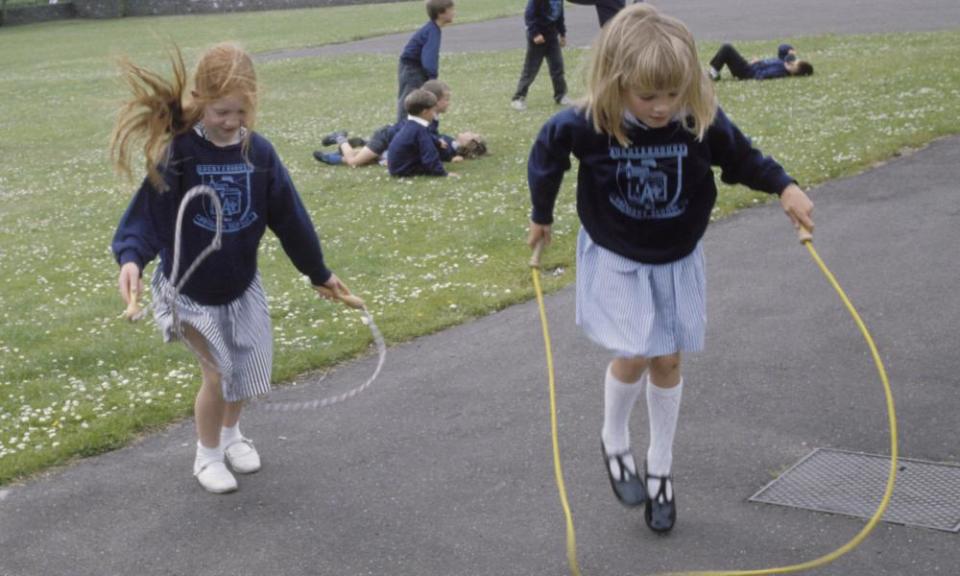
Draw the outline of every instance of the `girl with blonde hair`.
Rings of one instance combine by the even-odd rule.
[[[722,180],[778,195],[783,208],[795,226],[813,230],[811,201],[779,164],[756,149],[716,104],[712,84],[699,63],[694,39],[682,23],[646,4],[635,4],[624,9],[604,27],[593,48],[585,99],[576,107],[557,113],[542,127],[529,155],[528,177],[533,207],[527,244],[550,243],[554,206],[571,154],[578,159],[577,209],[581,224],[577,245],[576,319],[589,338],[613,354],[604,379],[604,421],[601,435],[604,463],[615,495],[625,506],[644,506],[645,523],[656,532],[671,531],[676,519],[676,498],[673,487],[672,450],[684,382],[680,372],[681,354],[703,349],[707,311],[702,240],[717,194],[712,166],[719,166]],[[633,406],[645,389],[649,421],[649,444],[642,473],[632,454],[628,424]]]
[[[172,80],[125,60],[120,66],[133,95],[119,112],[110,147],[117,168],[130,176],[134,154],[141,145],[147,174],[120,221],[111,246],[120,267],[119,290],[128,304],[143,292],[142,271],[158,254],[161,258],[152,279],[154,316],[165,341],[183,339],[198,358],[203,379],[195,401],[197,444],[193,473],[204,489],[217,494],[237,489],[236,473],[255,473],[262,461],[252,442],[240,433],[239,420],[245,399],[269,392],[273,350],[269,309],[256,264],[258,246],[268,226],[277,236],[295,266],[319,292],[321,287],[349,295],[341,281],[326,267],[317,233],[286,169],[270,142],[253,130],[257,107],[257,79],[250,56],[234,43],[222,43],[209,48],[199,60],[190,83],[179,49],[172,53]],[[172,288],[171,278],[179,277],[212,242],[218,227],[212,198],[187,202],[179,239],[174,232],[181,201],[195,186],[212,188],[222,207],[222,246],[198,266],[182,287]],[[182,252],[178,271],[172,270],[176,243]]]

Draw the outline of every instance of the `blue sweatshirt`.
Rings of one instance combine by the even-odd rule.
[[[788,53],[793,47],[788,44],[781,44],[778,49],[778,57],[761,60],[750,65],[753,73],[753,79],[761,80],[766,79],[772,79],[784,77],[789,74],[784,65],[789,60],[794,59]]]
[[[428,128],[433,135],[442,162],[450,162],[457,152],[456,147],[455,138],[448,135],[439,133],[439,114],[437,114],[434,120],[430,124]],[[446,143],[445,148],[440,142]]]
[[[391,142],[388,151],[388,165],[389,173],[394,176],[407,176],[424,175],[447,176],[438,151],[435,137],[428,127],[423,125],[412,119],[408,119]]]
[[[528,0],[524,15],[527,34],[530,40],[541,34],[548,39],[558,36],[566,36],[566,32],[563,5],[563,0]]]
[[[577,187],[577,209],[582,225],[597,244],[635,261],[655,264],[673,262],[691,253],[705,232],[717,194],[712,166],[720,166],[722,181],[743,184],[757,190],[779,194],[793,181],[778,163],[760,153],[720,109],[701,142],[676,120],[662,128],[653,129],[638,125],[628,127],[629,147],[621,147],[612,136],[595,132],[583,109],[571,108],[554,115],[541,129],[529,156],[528,179],[533,207],[531,220],[543,225],[552,224],[554,207],[564,174],[571,166],[570,154],[579,159]]]
[[[314,285],[324,284],[332,274],[325,265],[317,234],[285,167],[271,144],[256,133],[251,134],[247,163],[242,153],[240,144],[220,148],[191,130],[173,138],[170,159],[160,170],[169,189],[159,194],[148,180],[144,181],[120,221],[111,245],[119,265],[134,261],[141,269],[159,254],[164,277],[171,279],[176,219],[181,199],[194,185],[205,184],[217,190],[223,209],[223,227],[222,246],[198,267],[182,290],[183,294],[205,305],[223,305],[239,297],[253,281],[257,268],[257,250],[267,226],[277,235],[285,251],[299,271],[308,276]],[[216,227],[216,214],[205,195],[190,201],[183,218],[179,277],[183,274],[202,250],[212,241]]]
[[[438,78],[440,43],[441,45],[441,28],[432,20],[425,24],[416,32],[412,35],[401,53],[400,60],[419,66],[426,72],[428,79],[434,79]]]

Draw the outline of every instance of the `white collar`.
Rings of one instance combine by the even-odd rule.
[[[412,120],[424,127],[429,127],[430,123],[430,122],[424,119],[417,116],[412,115],[408,115],[408,120]]]

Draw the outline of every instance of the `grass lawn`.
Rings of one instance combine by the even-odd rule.
[[[206,16],[64,22],[0,29],[0,94],[4,112],[0,117],[0,443],[0,485],[78,455],[89,455],[122,445],[139,432],[190,414],[198,377],[193,361],[180,346],[162,346],[151,321],[130,325],[117,319],[123,307],[115,288],[117,269],[108,248],[115,225],[135,186],[114,176],[105,151],[113,116],[124,95],[112,58],[123,53],[151,66],[166,68],[162,52],[172,40],[181,46],[190,62],[203,47],[219,39],[238,39],[254,52],[299,47],[418,27],[424,19],[420,2],[383,5]],[[391,180],[379,166],[354,170],[320,165],[310,156],[324,133],[342,127],[364,136],[392,118],[396,63],[394,57],[352,56],[264,62],[257,65],[263,90],[258,129],[278,147],[318,227],[330,267],[366,300],[389,342],[398,342],[531,298],[524,238],[528,209],[524,162],[533,136],[554,108],[545,69],[534,85],[524,114],[507,107],[521,67],[522,51],[492,53],[442,56],[441,73],[454,90],[454,102],[441,127],[448,134],[471,128],[487,135],[491,156],[456,166],[460,179]],[[775,156],[806,186],[858,171],[905,148],[957,131],[960,108],[960,71],[941,63],[960,60],[960,30],[934,33],[792,39],[818,68],[813,78],[767,82],[720,82],[718,92],[725,109],[764,151]],[[364,352],[370,335],[353,312],[318,300],[286,258],[275,239],[268,234],[259,257],[273,316],[277,353],[274,376],[278,383]],[[547,289],[557,289],[573,280],[573,242],[576,226],[570,175],[557,209],[556,242],[543,261],[558,272],[546,278]],[[523,8],[513,0],[475,0],[458,12],[460,21],[517,13]],[[723,187],[716,217],[766,198],[745,190]],[[584,50],[566,52],[569,81],[575,93],[582,85]],[[774,43],[744,44],[747,53],[773,53]],[[784,219],[783,241],[793,242],[793,231]],[[703,44],[702,54],[711,54],[717,45]]]

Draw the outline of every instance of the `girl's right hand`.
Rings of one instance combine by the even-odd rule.
[[[130,304],[132,300],[138,300],[143,291],[143,285],[140,268],[135,262],[128,262],[121,267],[119,275],[118,285],[121,296],[126,304]]]
[[[533,249],[542,241],[544,248],[550,244],[552,238],[551,231],[551,225],[542,225],[531,221],[529,224],[529,229],[527,243],[530,248]]]

